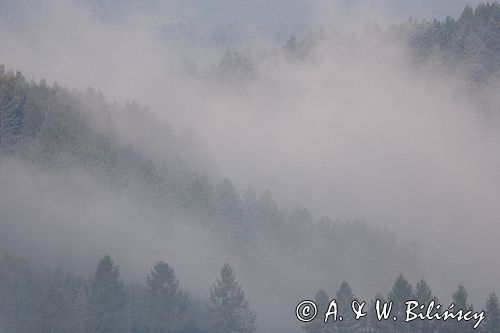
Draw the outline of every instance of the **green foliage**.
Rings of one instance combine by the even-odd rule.
[[[66,170],[77,168],[90,174],[96,181],[112,191],[129,196],[142,206],[166,217],[165,223],[177,217],[197,223],[214,235],[230,251],[247,259],[266,255],[262,248],[270,248],[284,258],[296,260],[299,265],[312,271],[328,270],[333,267],[343,272],[368,269],[376,286],[389,274],[396,274],[395,267],[402,269],[418,269],[416,253],[402,244],[389,232],[383,232],[364,223],[335,223],[324,217],[318,225],[307,208],[297,209],[289,213],[278,206],[269,191],[242,196],[229,179],[225,178],[216,185],[208,176],[196,172],[183,159],[184,154],[189,155],[188,147],[182,145],[179,139],[168,125],[163,126],[144,108],[135,103],[129,103],[123,108],[107,102],[101,93],[89,88],[86,92],[70,91],[57,85],[48,86],[43,79],[40,83],[28,82],[19,74],[0,72],[2,117],[12,119],[9,131],[4,131],[5,142],[0,158],[15,158],[39,168]],[[163,155],[150,152],[146,149],[158,142],[166,143],[159,150],[169,152]],[[384,258],[394,252],[398,253],[400,267],[387,262]],[[257,270],[263,261],[254,260],[253,264]],[[126,139],[117,133],[126,127]]]
[[[474,9],[468,5],[465,9],[459,19],[448,17],[443,21],[435,20],[431,22],[425,21],[419,23],[411,20],[405,25],[399,28],[407,34],[409,44],[414,53],[415,59],[419,62],[424,62],[432,59],[436,59],[450,69],[454,71],[458,71],[466,74],[472,79],[479,82],[494,77],[500,68],[500,3],[481,3]]]
[[[193,217],[239,254],[258,257],[261,248],[271,248],[303,269],[316,272],[320,269],[339,272],[340,276],[356,268],[369,272],[374,286],[383,286],[388,275],[397,273],[395,269],[418,268],[415,253],[399,243],[390,232],[371,227],[362,222],[342,223],[323,218],[317,223],[307,209],[297,209],[290,213],[280,208],[273,200],[270,191],[259,194],[247,192],[242,196],[227,177],[217,185],[207,176],[200,175],[183,160],[185,146],[181,146],[173,130],[167,126],[160,126],[151,114],[136,103],[128,103],[123,109],[105,101],[102,93],[90,89],[86,93],[72,92],[53,84],[29,82],[19,73],[7,72],[0,66],[0,158],[15,157],[42,167],[63,169],[77,166],[85,169],[107,187],[137,197],[138,201],[174,215]],[[171,267],[159,262],[149,274],[146,288],[139,286],[126,288],[119,279],[119,271],[108,256],[102,259],[91,282],[58,272],[35,275],[25,261],[7,255],[0,260],[0,329],[9,332],[123,332],[129,328],[135,332],[178,332],[189,319],[179,314],[190,307],[186,294],[182,291]],[[467,6],[458,19],[447,17],[444,21],[418,22],[411,20],[397,30],[404,33],[417,63],[439,62],[452,71],[464,73],[477,82],[486,81],[498,74],[500,62],[500,4],[486,3],[474,8]],[[210,321],[213,328],[225,332],[252,332],[255,328],[255,314],[249,309],[240,286],[236,282],[231,268],[226,265],[211,292]],[[166,144],[168,153],[157,161],[135,141],[123,142],[116,134],[116,114],[121,114],[141,132],[166,133],[153,138]],[[221,81],[231,82],[235,79],[249,79],[258,74],[249,55],[230,51],[213,70]],[[401,312],[401,302],[412,297],[425,303],[434,298],[430,287],[421,279],[414,290],[401,274],[388,298],[395,302],[395,310]],[[315,45],[324,37],[320,34],[311,34],[300,40],[292,36],[281,49],[291,60],[302,60],[311,55]],[[416,331],[464,332],[471,328],[453,322],[439,327],[426,322],[413,327]],[[487,332],[498,332],[498,302],[493,294],[487,301]],[[378,332],[401,331],[398,323],[377,322],[370,317],[370,330]],[[452,298],[457,307],[470,308],[464,287],[460,287]],[[347,283],[342,285],[336,297],[346,302],[352,294]],[[318,303],[328,299],[326,292],[316,294]],[[314,323],[304,327],[311,332],[321,331]],[[385,260],[398,253],[398,264]],[[343,325],[346,332],[354,330],[347,320]],[[235,305],[238,311],[229,309],[227,302]]]
[[[127,300],[123,282],[119,280],[119,267],[115,265],[109,256],[104,256],[99,262],[94,276],[90,282],[90,286],[88,304],[88,332],[97,333],[101,333],[125,332],[128,326]]]
[[[233,270],[230,265],[225,263],[221,271],[221,277],[216,282],[211,289],[209,298],[210,302],[208,308],[211,332],[218,333],[250,333],[256,330],[256,326],[255,322],[256,315],[249,307],[248,303],[245,299],[244,293],[241,287],[237,282]]]
[[[249,55],[235,51],[231,51],[227,50],[224,56],[221,60],[212,70],[212,75],[220,81],[218,82],[227,83],[232,83],[243,80],[243,81],[251,79],[256,76],[254,65]]]
[[[17,142],[21,134],[21,129],[23,118],[23,109],[26,103],[27,95],[25,87],[26,87],[26,83],[19,71],[15,76],[11,74],[9,75],[0,75],[0,149],[5,150],[12,145]]]
[[[439,301],[432,293],[432,291],[424,279],[421,279],[417,284],[415,288],[415,300],[422,304],[428,304],[433,300],[438,305]],[[415,325],[415,331],[421,333],[425,333],[430,331],[434,331],[438,328],[439,324],[438,322],[429,321],[417,321]]]
[[[55,271],[50,273],[41,275],[38,279],[38,300],[36,309],[34,315],[34,325],[37,329],[37,332],[55,333],[72,332],[86,332],[85,327],[85,312],[86,282],[80,278],[76,278],[69,274],[65,274],[60,271]]]
[[[0,332],[41,333],[74,332],[78,333],[101,332],[160,333],[166,332],[199,333],[205,332],[232,333],[254,332],[256,328],[256,313],[252,311],[230,265],[224,264],[220,277],[210,289],[207,309],[205,299],[191,299],[181,287],[173,268],[160,260],[147,275],[146,285],[134,284],[125,285],[119,278],[119,269],[108,255],[99,261],[94,275],[89,280],[59,271],[34,272],[27,261],[7,254],[0,258]],[[440,325],[431,321],[427,327],[406,323],[402,326],[394,325],[392,319],[377,321],[374,300],[365,309],[369,315],[356,322],[350,311],[351,302],[356,298],[347,282],[343,282],[335,295],[342,321],[324,323],[324,315],[331,300],[325,290],[319,289],[314,299],[319,311],[316,319],[303,325],[304,331],[310,333],[402,332],[443,333],[478,332],[499,333],[500,309],[497,297],[492,293],[486,301],[485,318],[477,330],[473,330],[471,322],[449,320]],[[425,304],[436,299],[424,279],[418,282],[413,295],[411,286],[403,275],[399,275],[387,300],[395,302],[391,315],[397,315],[397,305],[403,300],[414,299]],[[467,300],[467,291],[460,285],[451,297],[456,309],[473,310]],[[374,297],[384,303],[386,299],[379,293]]]
[[[330,319],[328,323],[324,323],[324,314],[327,310],[330,302],[329,296],[323,288],[317,291],[315,298],[315,303],[317,307],[318,312],[316,317],[311,321],[304,324],[303,328],[305,332],[310,333],[323,333],[332,332],[332,319]]]
[[[188,316],[188,295],[179,288],[179,280],[175,277],[174,269],[167,264],[161,261],[156,264],[147,277],[147,326],[150,333],[172,333],[179,332],[185,327]]]
[[[498,299],[493,292],[488,298],[486,303],[485,314],[485,322],[483,327],[482,332],[489,333],[500,333],[500,307]]]
[[[2,328],[9,332],[33,332],[31,326],[36,307],[36,286],[32,271],[27,261],[13,257],[12,255],[6,254],[0,260],[0,314]]]
[[[399,318],[405,318],[406,301],[414,299],[413,289],[411,285],[401,273],[396,280],[391,291],[388,296],[389,301],[393,302],[393,306],[392,311],[393,315]],[[407,332],[411,324],[405,323],[402,319],[397,321],[391,321],[392,330],[395,332]]]
[[[386,302],[386,300],[382,294],[378,292],[370,303],[370,309],[373,310],[369,312],[368,317],[369,322],[368,326],[371,332],[380,333],[385,333],[391,331],[391,325],[390,321],[381,320],[381,321],[378,320],[376,311],[372,311],[375,309],[377,300],[382,304]]]
[[[351,308],[352,301],[357,299],[353,294],[353,293],[349,284],[346,281],[342,282],[340,287],[336,294],[336,300],[340,309],[344,309],[340,314],[344,320],[337,322],[335,332],[344,333],[354,332],[360,329],[360,322],[356,320]]]

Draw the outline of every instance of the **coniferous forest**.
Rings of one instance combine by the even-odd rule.
[[[219,23],[210,34],[198,21],[155,25],[158,21],[136,19],[154,2],[72,1],[46,4],[0,0],[0,78],[0,332],[200,333],[303,332],[500,332],[500,306],[496,295],[500,290],[499,159],[500,3],[463,5],[460,13],[442,18],[413,18],[368,23],[355,33],[319,24],[282,26],[263,34],[267,27],[257,22],[255,30],[245,27],[245,15],[224,27]],[[407,300],[442,304],[441,314],[452,302],[456,310],[485,312],[478,329],[471,320],[377,320],[374,309],[377,300],[392,303],[394,314],[403,319]],[[343,314],[353,300],[366,301],[367,316],[357,320],[349,310],[339,322],[322,320],[333,298]],[[295,317],[295,306],[304,299],[314,301],[319,311],[315,319],[303,323]],[[219,18],[215,6],[166,2],[170,11],[191,6]],[[147,39],[140,27],[155,27],[154,43],[122,48]],[[49,35],[36,31],[48,22],[61,22]],[[81,87],[80,82],[98,82],[96,87]],[[135,27],[120,33],[115,27]],[[119,78],[111,73],[132,73]],[[73,66],[81,72],[64,72]]]

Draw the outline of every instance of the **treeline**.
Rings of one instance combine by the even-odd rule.
[[[452,302],[454,306],[451,312],[455,313],[461,309],[465,312],[474,310],[473,305],[469,303],[467,291],[462,285],[458,286],[449,303],[440,302],[424,279],[421,279],[414,288],[401,273],[396,280],[389,294],[385,296],[378,292],[372,301],[367,303],[363,310],[367,315],[357,320],[351,308],[352,300],[358,300],[361,304],[362,300],[355,297],[348,282],[342,282],[339,289],[332,298],[336,300],[338,313],[343,318],[333,323],[331,315],[328,322],[324,324],[324,319],[331,300],[325,290],[319,289],[315,296],[315,303],[319,312],[315,319],[303,325],[304,331],[308,333],[331,333],[335,332],[344,333],[366,332],[383,333],[391,332],[398,333],[458,333],[473,332],[496,333],[500,332],[500,306],[497,297],[494,293],[490,295],[481,311],[485,311],[485,317],[476,329],[472,328],[476,322],[452,319],[445,321],[416,319],[409,322],[404,322],[407,301],[417,301],[420,305],[425,304],[424,310],[418,308],[411,311],[417,314],[426,314],[427,307],[433,300],[436,304],[442,304],[440,309],[434,308],[433,313],[443,313]],[[376,310],[376,299],[382,304],[392,302],[392,310],[387,320],[378,318]],[[396,321],[392,320],[393,316],[400,318]]]
[[[64,170],[74,167],[85,170],[104,186],[119,194],[125,193],[135,202],[164,216],[163,223],[174,221],[187,221],[198,224],[214,236],[229,251],[242,260],[251,272],[264,269],[269,252],[277,254],[280,261],[297,263],[286,267],[293,275],[293,270],[308,269],[325,276],[334,268],[346,278],[371,272],[370,281],[374,286],[385,281],[388,274],[396,274],[400,271],[417,272],[420,265],[415,248],[399,242],[392,232],[371,226],[362,221],[348,222],[333,221],[326,217],[314,218],[307,209],[299,208],[289,211],[281,209],[273,199],[269,191],[258,193],[251,188],[239,191],[227,177],[218,182],[184,162],[183,156],[189,155],[188,148],[180,144],[178,135],[166,124],[162,127],[148,111],[131,102],[124,107],[106,102],[102,94],[91,89],[85,92],[71,91],[54,84],[50,87],[44,80],[39,83],[27,81],[20,72],[7,72],[1,67],[0,75],[0,164],[4,159],[13,158],[41,169]],[[115,126],[117,121],[133,127],[126,138],[132,138],[140,133],[148,133],[152,141],[126,140],[118,133],[123,126]],[[164,155],[149,153],[146,147],[161,141]]]
[[[55,333],[59,332],[154,333],[168,332],[193,333],[206,333],[254,332],[257,327],[256,314],[251,308],[231,266],[225,263],[208,293],[208,298],[202,300],[194,298],[182,287],[171,266],[161,261],[157,262],[146,276],[145,284],[125,283],[121,280],[119,268],[109,256],[104,256],[99,262],[94,274],[89,278],[74,275],[57,270],[39,273],[32,269],[26,260],[5,253],[0,260],[0,332],[17,332]],[[399,318],[405,318],[406,301],[411,300],[427,305],[432,301],[443,306],[438,313],[448,308],[448,304],[443,303],[433,294],[429,285],[422,278],[414,287],[400,274],[388,295],[377,294],[364,308],[368,315],[356,321],[351,309],[351,302],[358,299],[347,282],[343,282],[333,297],[336,301],[342,321],[324,323],[324,314],[329,307],[331,299],[325,290],[319,289],[315,296],[318,314],[314,320],[303,325],[303,330],[308,333],[402,332],[407,333],[463,333],[468,332],[500,333],[500,306],[495,293],[490,295],[481,311],[485,311],[485,318],[476,330],[473,321],[462,321],[417,320],[407,323],[402,320],[394,321],[390,319],[394,315]],[[454,310],[475,311],[473,305],[469,303],[466,289],[459,285],[450,302],[455,305]],[[378,320],[375,309],[375,300],[392,303],[391,317],[387,320]]]
[[[420,22],[412,19],[397,28],[398,32],[403,32],[413,53],[415,60],[420,63],[430,61],[440,63],[450,70],[462,72],[477,82],[485,81],[496,76],[500,68],[500,4],[495,2],[479,4],[475,9],[468,5],[457,19],[449,16],[442,21],[437,20]]]
[[[411,17],[405,23],[395,25],[385,29],[377,25],[367,26],[365,30],[366,36],[362,35],[360,37],[370,38],[377,37],[382,41],[401,41],[407,45],[411,57],[415,64],[420,65],[430,64],[439,66],[446,71],[462,74],[472,82],[486,84],[497,77],[500,69],[500,4],[496,2],[480,4],[474,8],[468,4],[464,9],[461,15],[457,18],[448,16],[443,20],[417,20]],[[340,43],[339,47],[343,46],[343,39],[348,40],[356,37],[347,35],[341,35],[334,31],[325,32],[322,27],[316,31],[312,31],[303,36],[296,37],[293,33],[275,54],[280,54],[292,61],[306,62],[312,59],[319,46],[326,42]],[[225,54],[220,61],[212,69],[216,78],[234,83],[236,78],[241,81],[257,76],[255,68],[257,63],[263,60],[257,56],[253,56],[247,52],[238,52],[233,50]]]
[[[120,278],[119,268],[109,256],[104,256],[99,262],[95,272],[91,278],[78,277],[58,270],[42,273],[35,272],[26,260],[7,254],[0,258],[0,331],[4,333],[55,333],[59,332],[112,333],[153,333],[170,332],[196,333],[211,332],[253,332],[256,328],[256,314],[249,306],[241,287],[236,280],[234,272],[229,264],[224,265],[218,278],[210,289],[208,299],[204,301],[194,299],[186,290],[182,288],[173,268],[160,260],[147,275],[145,285],[124,283]]]

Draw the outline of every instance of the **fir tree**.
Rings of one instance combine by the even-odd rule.
[[[438,304],[438,300],[434,295],[433,297],[432,291],[424,279],[421,279],[417,284],[415,288],[415,300],[419,302],[419,304],[423,304],[428,305],[433,299],[435,303]],[[426,333],[434,330],[438,324],[438,322],[434,322],[426,320],[418,320],[415,324],[416,332],[422,333]]]
[[[149,331],[152,333],[167,333],[180,332],[182,328],[186,325],[188,300],[187,294],[180,289],[178,280],[175,275],[174,269],[166,263],[161,261],[156,264],[147,277],[147,300],[148,312],[147,316]]]
[[[401,273],[397,279],[388,297],[389,301],[393,302],[391,316],[395,316],[397,320],[391,322],[392,332],[409,332],[412,327],[409,323],[405,323],[404,319],[405,317],[406,301],[413,299],[413,290],[411,285],[405,278]]]
[[[338,304],[339,312],[342,317],[342,321],[337,321],[336,326],[335,332],[344,333],[354,332],[358,330],[359,326],[359,322],[355,318],[355,316],[351,308],[352,301],[356,299],[355,298],[349,284],[345,281],[341,283],[340,289],[336,292],[336,300]]]
[[[0,149],[4,150],[10,145],[16,142],[20,135],[22,120],[22,112],[26,99],[25,81],[20,72],[17,72],[16,76],[6,75],[2,75],[0,78]]]
[[[330,301],[329,297],[325,290],[321,289],[316,292],[315,298],[315,303],[317,307],[317,311],[318,311],[316,316],[313,320],[309,322],[304,324],[303,328],[305,332],[310,333],[327,333],[332,331],[332,325],[331,318],[326,324],[324,321],[324,315],[328,308]]]
[[[106,255],[99,262],[95,273],[90,282],[90,291],[88,303],[88,331],[94,333],[122,333],[127,331],[128,325],[127,303],[125,291],[123,282],[119,280],[119,267],[115,265],[110,256]]]
[[[241,287],[237,282],[233,270],[230,265],[225,263],[221,271],[221,276],[212,287],[210,293],[208,310],[209,312],[210,330],[214,333],[250,333],[256,330],[256,315],[249,307],[248,303],[245,299],[244,293]]]
[[[500,333],[500,308],[499,304],[498,299],[494,293],[488,297],[486,304],[485,313],[485,322],[483,323],[482,332],[487,333]]]

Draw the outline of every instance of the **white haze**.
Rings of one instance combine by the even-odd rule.
[[[136,16],[127,11],[119,19],[109,20],[95,15],[82,2],[54,1],[25,1],[9,16],[0,19],[1,60],[7,68],[20,69],[29,78],[54,80],[65,86],[85,89],[88,85],[102,90],[107,97],[120,103],[134,99],[148,106],[162,119],[168,119],[177,130],[191,129],[205,141],[218,167],[218,174],[230,177],[240,189],[250,184],[260,191],[269,188],[279,203],[289,207],[309,207],[315,216],[326,215],[344,220],[364,217],[370,223],[395,229],[402,239],[416,241],[426,269],[423,274],[441,298],[447,299],[457,284],[464,283],[476,304],[488,293],[499,290],[500,181],[499,120],[476,109],[478,105],[461,78],[448,76],[431,65],[419,70],[412,66],[404,47],[368,31],[328,37],[305,63],[289,61],[274,49],[280,46],[272,33],[252,35],[247,44],[240,40],[240,47],[258,55],[255,80],[219,85],[210,80],[199,80],[196,75],[218,62],[225,50],[205,36],[186,40],[161,33],[160,24],[167,23],[145,10]],[[213,242],[188,224],[164,239],[151,239],[157,232],[140,223],[115,228],[122,220],[133,221],[134,212],[122,209],[128,205],[101,193],[95,200],[77,191],[97,191],[85,174],[67,178],[77,183],[57,187],[59,176],[50,174],[39,180],[29,168],[7,164],[0,169],[2,211],[21,202],[32,202],[35,208],[14,218],[19,225],[10,231],[13,240],[23,239],[25,243],[12,244],[23,255],[41,260],[48,256],[59,257],[61,253],[50,253],[50,247],[38,244],[50,243],[55,234],[62,243],[70,241],[75,252],[93,250],[88,256],[90,266],[101,253],[100,241],[116,238],[120,242],[108,250],[129,274],[139,274],[165,253],[174,253],[188,244],[197,244],[196,255],[204,256],[203,260],[189,261],[182,254],[169,256],[183,283],[200,291],[214,279],[220,265],[221,249],[211,249]],[[341,30],[347,30],[341,10],[347,8],[345,3],[318,1],[309,11],[307,25],[312,27],[339,19]],[[363,2],[352,13],[354,22],[396,20],[393,7],[378,7],[376,19],[370,20],[370,6]],[[51,231],[60,221],[37,226],[27,222],[35,216],[66,218],[70,211],[75,216],[67,230]],[[211,26],[196,7],[187,6],[188,17],[204,21],[190,23]],[[58,199],[33,196],[53,188]],[[92,211],[93,225],[80,224],[87,211]],[[47,255],[35,256],[33,250],[47,250]],[[59,199],[64,211],[52,206]],[[79,252],[74,258],[85,258],[85,252]],[[135,266],[127,266],[127,261],[142,264]],[[195,266],[195,262],[204,262],[204,267]]]

